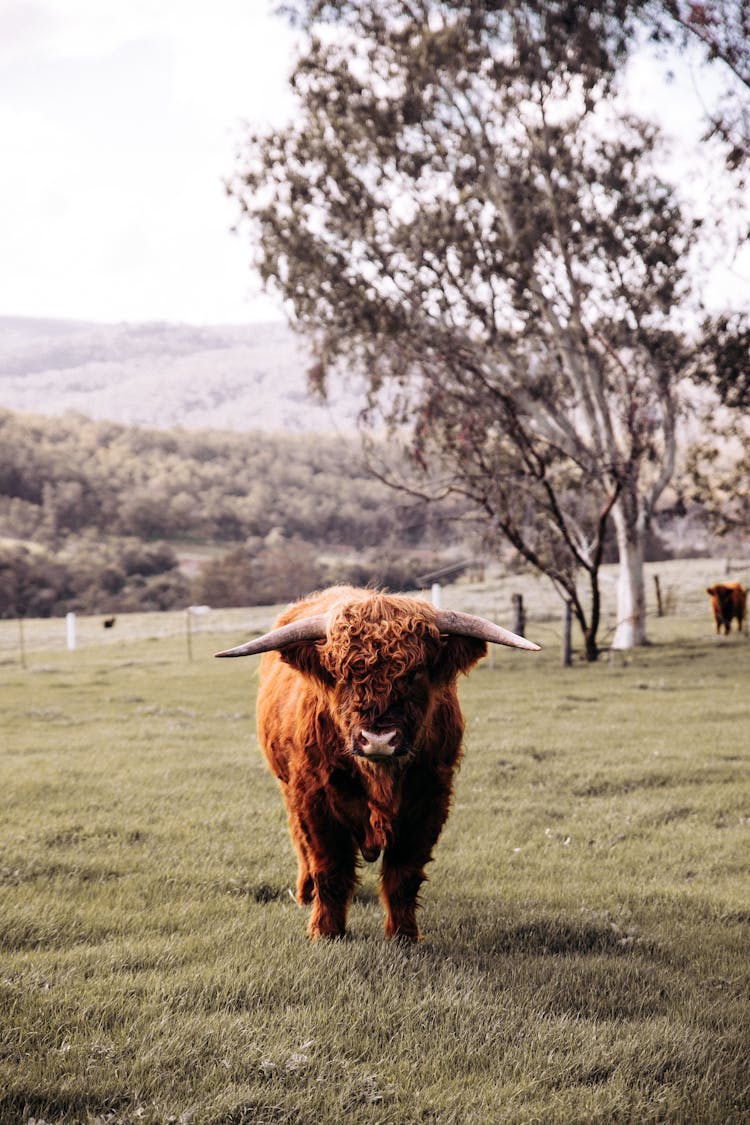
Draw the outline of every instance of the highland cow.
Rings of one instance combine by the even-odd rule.
[[[345,935],[348,908],[356,886],[359,857],[370,863],[382,856],[381,889],[387,936],[413,941],[420,937],[416,917],[419,891],[450,806],[454,776],[461,754],[464,727],[455,681],[486,654],[488,642],[537,651],[538,646],[480,617],[437,610],[425,600],[349,587],[332,587],[290,607],[270,633],[216,656],[242,656],[263,653],[258,701],[259,742],[283,793],[298,861],[297,900],[312,907],[308,933],[313,939]]]
[[[738,626],[738,631],[742,632],[746,606],[746,589],[738,582],[726,582],[709,587],[706,592],[710,596],[717,634],[723,629],[726,635],[730,632],[732,620],[736,618]]]

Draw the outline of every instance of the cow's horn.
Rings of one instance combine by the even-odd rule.
[[[540,646],[483,618],[469,614],[450,611],[439,611],[436,616],[436,622],[441,633],[473,637],[493,643],[500,644],[532,651],[540,651]]]
[[[282,649],[294,644],[324,639],[327,635],[326,625],[327,621],[325,616],[321,615],[298,620],[277,628],[255,639],[238,646],[215,653],[215,657],[236,657],[252,655],[272,650]]]

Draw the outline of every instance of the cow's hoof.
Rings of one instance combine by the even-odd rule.
[[[422,940],[422,936],[417,928],[410,929],[401,929],[390,932],[386,929],[386,937],[390,940],[400,944],[411,945],[418,943]]]
[[[350,936],[345,930],[335,931],[336,930],[327,931],[311,928],[309,931],[310,940],[314,942],[321,941],[342,941],[349,940]]]

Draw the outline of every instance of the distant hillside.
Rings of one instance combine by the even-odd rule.
[[[326,406],[311,398],[306,388],[306,371],[312,361],[308,349],[285,324],[206,327],[160,323],[102,325],[75,321],[0,317],[0,407],[55,416],[74,410],[93,418],[146,426],[278,431],[328,431],[351,428],[363,401],[357,387],[337,389]]]

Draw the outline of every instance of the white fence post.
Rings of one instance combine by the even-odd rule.
[[[440,583],[436,582],[431,585],[431,595],[432,603],[436,609],[440,609],[441,591]]]
[[[66,626],[67,646],[68,650],[72,651],[76,649],[76,616],[74,612],[68,612],[66,615]]]

